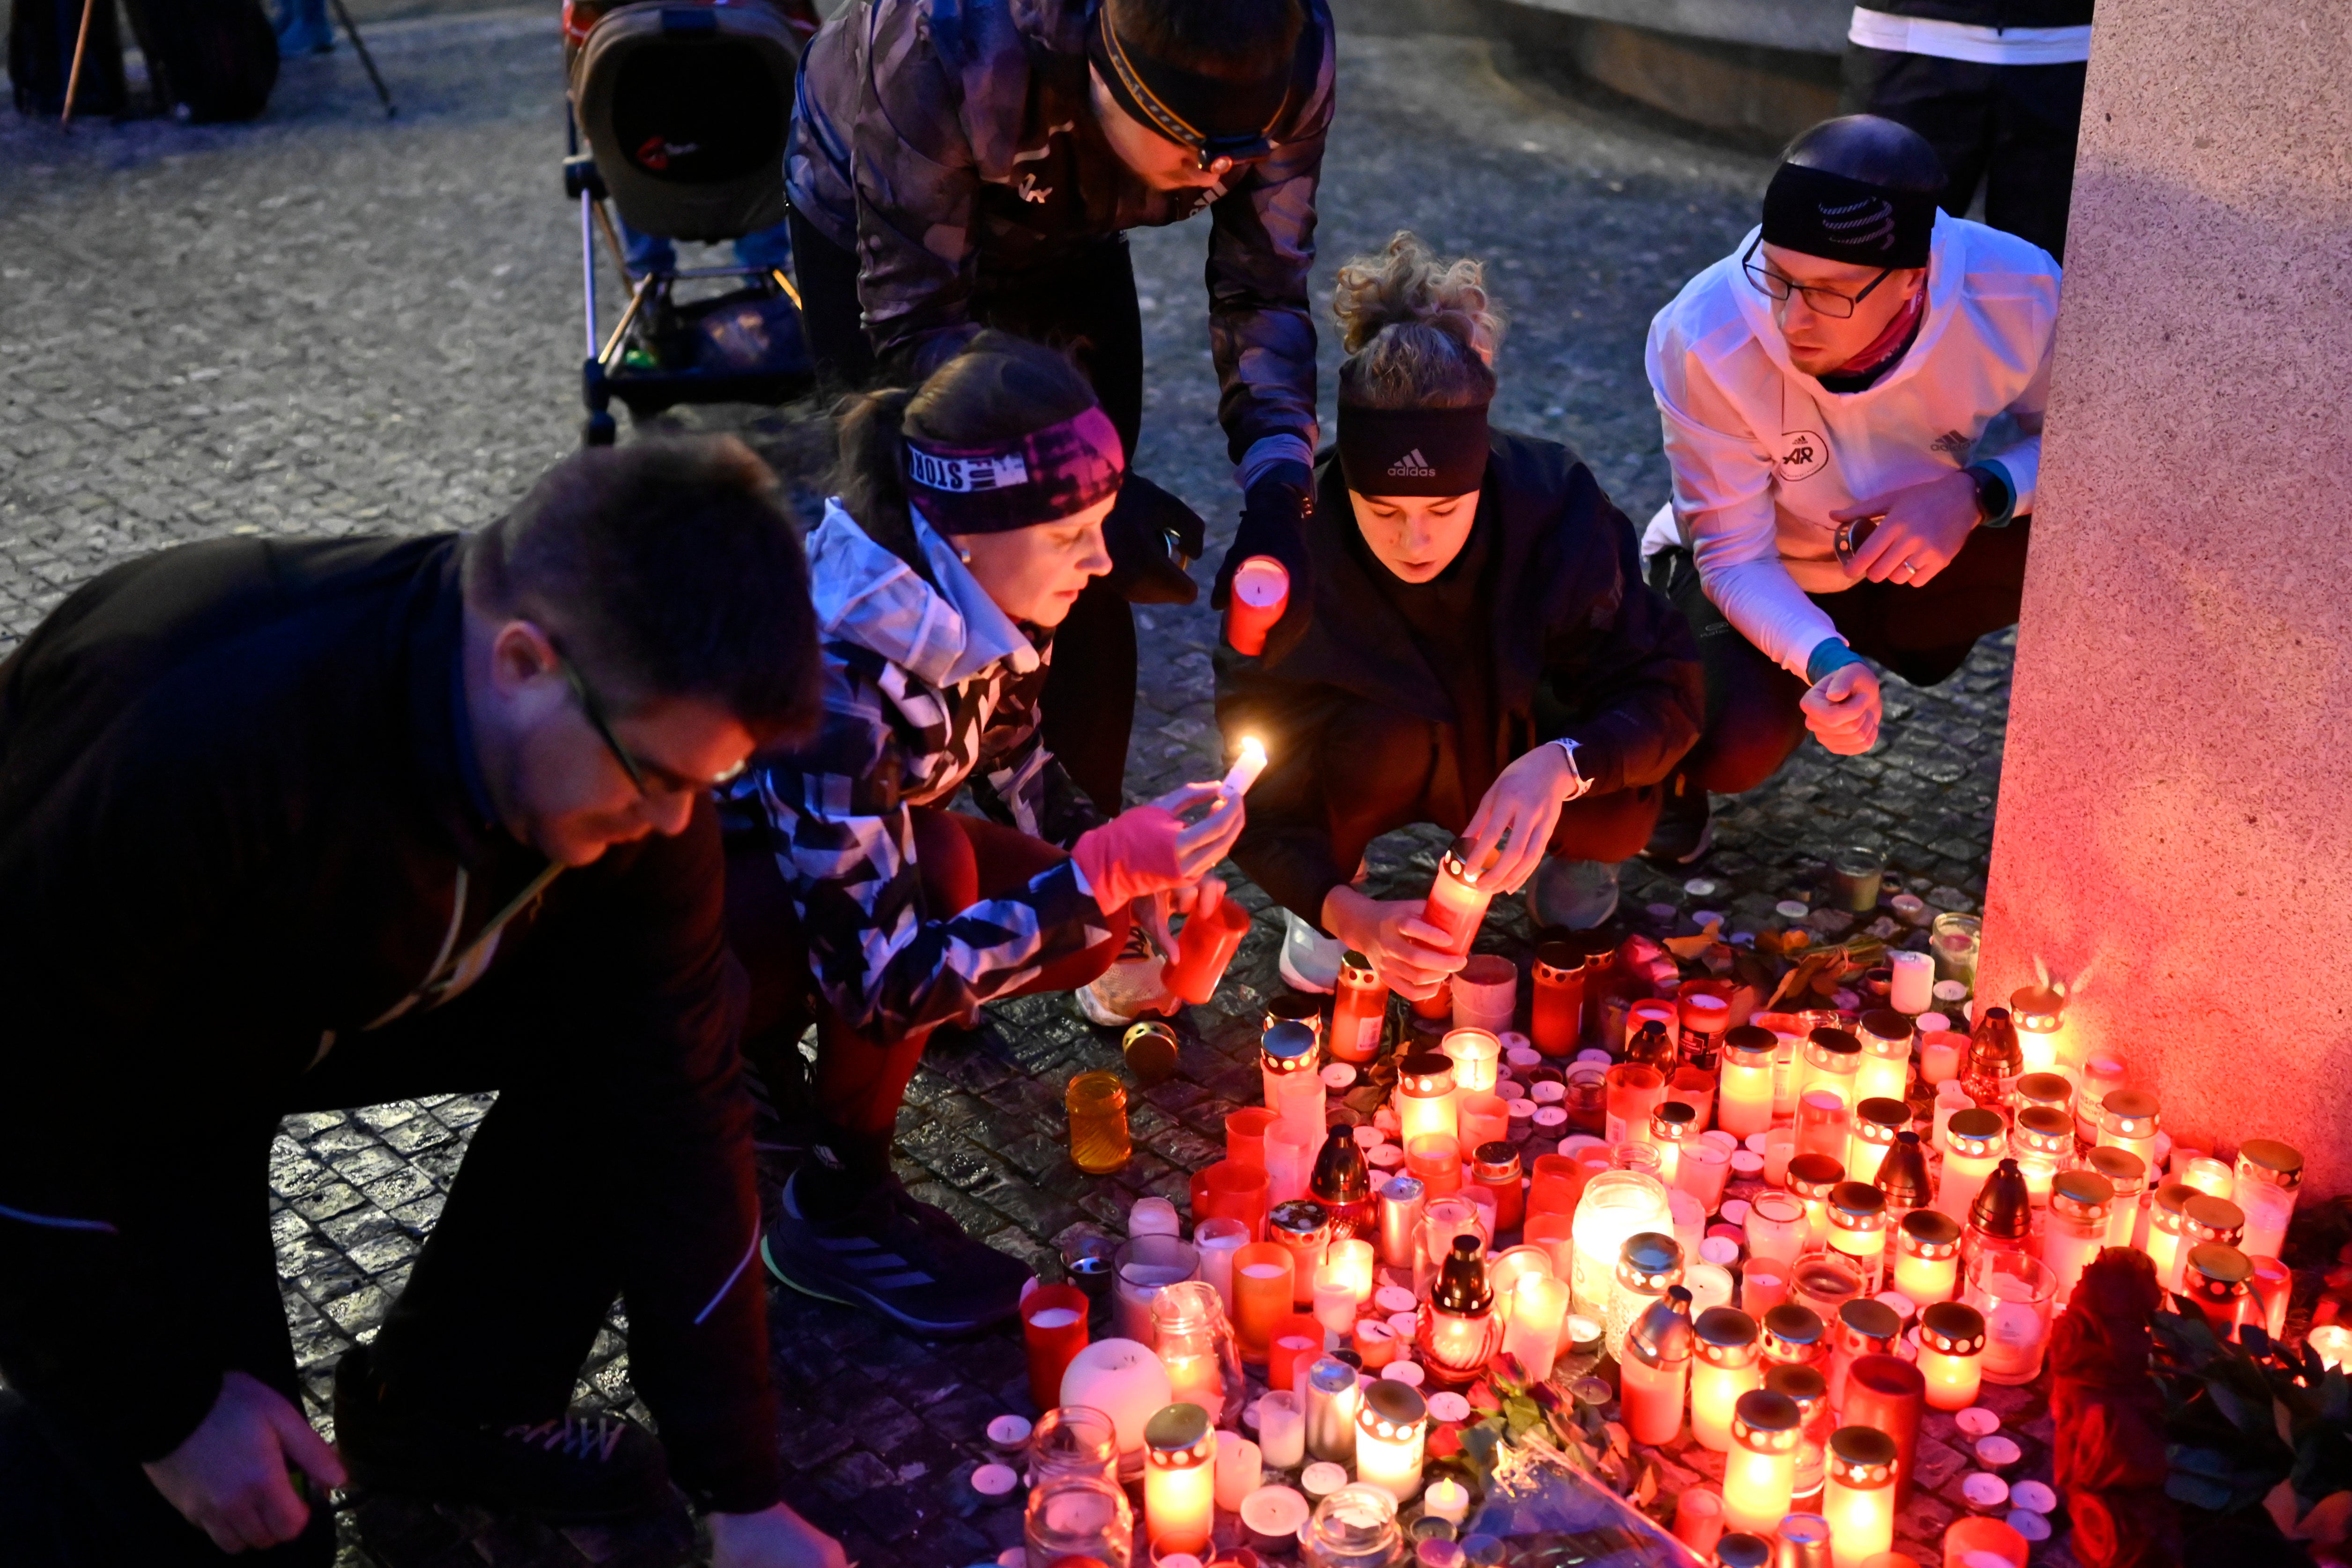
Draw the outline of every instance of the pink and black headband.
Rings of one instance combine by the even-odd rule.
[[[904,474],[910,494],[931,526],[943,533],[978,533],[1003,531],[1063,521],[1117,494],[1124,474],[1124,448],[1111,420],[1099,407],[1091,407],[1075,416],[1014,440],[986,446],[950,446],[908,437],[904,442]]]

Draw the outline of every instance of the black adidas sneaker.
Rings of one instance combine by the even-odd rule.
[[[761,1242],[761,1258],[777,1279],[807,1296],[870,1309],[908,1331],[925,1337],[954,1337],[981,1331],[1013,1317],[1030,1269],[1022,1262],[971,1238],[946,1212],[911,1198],[895,1181],[886,1182],[839,1221],[812,1221],[800,1211],[798,1173],[783,1186],[775,1222]]]

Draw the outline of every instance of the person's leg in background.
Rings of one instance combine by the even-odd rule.
[[[1915,686],[1936,686],[1960,668],[1980,637],[2017,624],[2032,523],[2030,515],[2000,529],[1977,529],[1958,556],[1929,582],[1917,587],[1886,584],[1815,598],[1853,647]]]
[[[1690,864],[1704,856],[1712,840],[1709,794],[1740,794],[1771,776],[1802,740],[1807,731],[1801,705],[1806,683],[1778,666],[1729,624],[1705,594],[1689,552],[1670,548],[1651,559],[1649,581],[1673,602],[1690,626],[1700,651],[1706,692],[1706,718],[1700,740],[1664,785],[1661,815],[1644,854],[1668,864]]]
[[[857,289],[858,264],[854,254],[831,241],[795,209],[787,216],[794,279],[802,296],[802,325],[805,342],[821,385],[833,392],[856,391],[869,385],[877,370],[875,354],[863,323]]]
[[[130,1191],[151,1196],[156,1211],[143,1217],[160,1271],[178,1283],[179,1319],[149,1325],[149,1331],[218,1345],[226,1367],[246,1373],[304,1408],[268,1217],[268,1163],[278,1118],[245,1107],[179,1105],[171,1130],[131,1125],[118,1130],[124,1150],[171,1150],[167,1164],[127,1177]],[[310,1519],[298,1540],[264,1551],[226,1554],[163,1498],[137,1459],[104,1436],[44,1411],[19,1394],[0,1394],[0,1562],[42,1568],[219,1568],[233,1562],[265,1568],[326,1568],[336,1555],[331,1499],[321,1487],[306,1490]],[[36,1233],[15,1238],[26,1248],[0,1257],[0,1268],[46,1275],[37,1252],[50,1235]]]
[[[1841,112],[1874,114],[1895,121],[1918,132],[1933,145],[1945,168],[1948,182],[1938,205],[1954,216],[1966,216],[1993,151],[1996,116],[1993,67],[1849,44],[1844,58]]]
[[[675,272],[677,263],[675,244],[668,237],[639,231],[631,227],[614,205],[613,216],[616,230],[621,238],[625,261],[633,281],[653,272]]]
[[[905,1194],[889,1169],[898,1114],[934,1029],[922,1027],[893,1036],[853,1028],[820,1003],[812,1094],[816,1120],[813,1147],[782,1192],[778,1220],[762,1245],[768,1267],[781,1280],[805,1294],[866,1306],[915,1332],[939,1334],[969,1333],[1013,1315],[1028,1267],[968,1237],[950,1215]],[[911,812],[926,910],[946,914],[1025,884],[1067,853],[1008,827],[957,813],[919,806]],[[1103,973],[1126,940],[1128,921],[1120,910],[1107,939],[1044,967],[1009,995],[1075,990]]]
[[[978,311],[993,326],[1071,350],[1117,429],[1133,468],[1140,427],[1144,368],[1140,321],[1131,256],[1123,236],[1094,247],[1073,261],[1028,276],[986,287]],[[1108,816],[1124,808],[1123,779],[1135,707],[1138,657],[1132,610],[1111,577],[1091,581],[1055,633],[1054,658],[1043,700],[1043,739],[1073,779]]]
[[[1538,926],[1586,931],[1602,924],[1616,911],[1620,890],[1618,868],[1622,861],[1643,852],[1654,833],[1665,798],[1663,783],[1625,788],[1566,803],[1542,860],[1526,889],[1529,910]]]
[[[1993,68],[1995,96],[1994,132],[1987,189],[1986,219],[1990,225],[2026,238],[2063,261],[2087,65],[2079,63]]]

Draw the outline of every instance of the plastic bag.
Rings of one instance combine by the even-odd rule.
[[[1486,1536],[1502,1542],[1506,1568],[1705,1568],[1705,1562],[1659,1525],[1575,1467],[1557,1450],[1539,1444],[1523,1442],[1501,1447],[1482,1504],[1466,1523],[1463,1537]]]

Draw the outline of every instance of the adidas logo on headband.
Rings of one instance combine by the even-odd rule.
[[[1417,447],[1390,466],[1385,472],[1391,478],[1434,478],[1437,470],[1430,465]]]
[[[956,495],[1002,489],[1028,483],[1030,477],[1023,454],[1013,453],[992,457],[943,457],[926,452],[909,444],[905,453],[910,479],[922,488]]]

